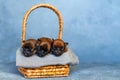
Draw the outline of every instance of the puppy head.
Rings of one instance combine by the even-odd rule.
[[[43,57],[49,53],[51,48],[52,40],[48,38],[43,37],[43,38],[38,39],[36,44],[37,54],[39,57]]]
[[[53,42],[52,47],[52,54],[56,55],[54,56],[59,56],[63,54],[63,53],[67,51],[67,47],[68,43],[64,42],[64,41],[59,39],[55,39]]]
[[[29,57],[35,54],[36,50],[35,51],[35,46],[36,40],[32,39],[31,39],[24,41],[24,43],[22,47],[23,49],[23,55],[27,57]]]

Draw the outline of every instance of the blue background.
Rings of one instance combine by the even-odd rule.
[[[120,63],[120,0],[68,0],[38,0],[0,0],[0,62],[1,64],[10,63],[14,65],[12,65],[16,70],[15,64],[16,50],[19,46],[20,48],[21,40],[21,36],[22,22],[23,16],[28,9],[32,6],[36,4],[42,3],[46,3],[54,5],[61,13],[64,19],[63,40],[69,42],[69,46],[73,51],[79,58],[80,62],[80,64],[111,64],[115,65]],[[28,20],[27,31],[27,39],[29,38],[33,38],[37,39],[37,38],[45,36],[46,37],[57,38],[58,30],[58,23],[57,16],[51,10],[43,8],[39,8],[39,9],[33,11],[30,15]],[[93,80],[95,79],[90,79]]]

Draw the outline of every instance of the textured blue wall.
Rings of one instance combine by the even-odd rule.
[[[43,3],[48,3],[53,5],[59,9],[63,16],[64,22],[63,40],[69,42],[69,45],[79,58],[80,62],[83,63],[120,63],[120,0],[68,0],[39,0],[0,0],[0,62],[5,61],[15,61],[15,57],[16,49],[20,46],[21,38],[21,33],[22,19],[25,12],[32,6],[36,4]],[[27,38],[36,38],[44,36],[48,37],[55,38],[57,37],[58,27],[57,17],[53,12],[48,9],[41,8],[34,11],[32,13],[29,17],[27,28]]]

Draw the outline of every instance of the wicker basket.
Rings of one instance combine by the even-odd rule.
[[[54,65],[44,66],[37,68],[30,68],[18,67],[19,72],[24,75],[25,78],[36,78],[51,77],[57,77],[68,76],[69,74],[69,65],[65,64],[67,65]],[[28,17],[31,12],[37,8],[44,7],[44,8],[48,8],[52,10],[57,14],[59,22],[59,30],[58,39],[62,39],[62,34],[63,26],[63,22],[62,17],[60,13],[54,6],[47,4],[39,4],[37,5],[36,5],[32,7],[28,10],[24,16],[23,20],[22,29],[22,46],[24,44],[23,41],[26,40],[26,26]]]
[[[25,68],[19,67],[18,70],[27,78],[39,78],[42,77],[40,78],[45,77],[55,77],[68,76],[69,72],[69,66],[67,65],[53,65],[49,66],[45,66],[38,68]]]

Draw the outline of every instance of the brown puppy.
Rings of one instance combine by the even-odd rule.
[[[62,55],[63,53],[67,51],[67,45],[69,44],[60,39],[55,39],[53,42],[52,46],[52,50],[51,50],[53,55],[58,56]]]
[[[24,43],[22,47],[23,49],[23,55],[27,57],[29,57],[35,54],[36,53],[35,46],[37,40],[33,39],[29,39],[23,42]]]
[[[43,57],[49,53],[50,53],[51,49],[52,39],[43,37],[38,39],[36,44],[37,54],[39,57]]]

